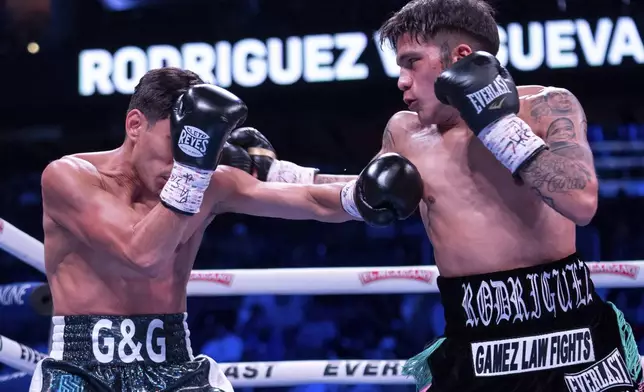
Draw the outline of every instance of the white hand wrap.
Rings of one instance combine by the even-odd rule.
[[[356,205],[355,200],[355,192],[356,180],[352,180],[346,184],[343,188],[341,192],[341,203],[344,210],[350,215],[355,218],[362,220],[362,217],[359,212]]]
[[[203,199],[204,192],[208,188],[213,171],[203,170],[183,165],[175,161],[171,174],[160,195],[161,200],[166,204],[173,207],[178,210],[191,214],[195,214],[199,212]]]
[[[272,163],[267,175],[267,182],[276,182],[298,184],[314,184],[315,176],[319,169],[303,167],[288,161],[276,160]]]
[[[532,131],[528,124],[515,115],[509,115],[498,120],[481,131],[478,137],[500,162],[514,174],[518,168],[538,150],[545,146],[545,142]]]

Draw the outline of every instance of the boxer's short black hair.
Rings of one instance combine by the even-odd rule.
[[[194,72],[173,67],[166,67],[148,71],[140,80],[135,89],[130,101],[128,112],[135,109],[140,110],[146,117],[149,123],[153,124],[160,120],[165,119],[169,117],[174,103],[178,98],[182,94],[191,86],[204,83],[202,79]]]
[[[381,27],[379,32],[381,44],[390,43],[395,50],[397,41],[405,34],[409,34],[420,43],[433,39],[438,33],[459,33],[470,37],[480,45],[473,50],[483,50],[495,55],[499,48],[499,36],[493,8],[483,0],[412,0],[388,19]]]

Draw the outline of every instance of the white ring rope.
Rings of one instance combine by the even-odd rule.
[[[334,294],[390,294],[438,292],[436,281],[439,272],[435,266],[407,266],[403,267],[307,268],[232,270],[193,270],[188,287],[188,296],[219,296],[273,294],[295,295]],[[413,380],[399,374],[404,360],[315,360],[311,361],[289,361],[221,363],[222,369],[235,387],[267,387],[290,386],[315,383],[338,384],[412,384]],[[636,288],[644,286],[644,276],[639,272],[644,266],[644,261],[587,262],[596,288]],[[0,248],[44,273],[44,248],[42,243],[0,218]],[[0,335],[0,361],[18,370],[33,373],[37,361],[46,356],[26,346]]]
[[[353,267],[301,268],[230,270],[193,270],[188,287],[188,296],[214,296],[271,294],[308,295],[359,294],[439,293],[436,280],[439,274],[436,266],[402,266],[400,267]],[[587,262],[592,278],[596,288],[638,288],[644,286],[644,274],[639,274],[644,265],[644,261],[620,261],[618,262]]]
[[[391,385],[396,384],[414,384],[413,378],[400,375],[405,360],[311,360],[307,361],[281,361],[220,363],[221,369],[235,387],[284,387],[307,384],[342,384],[346,385],[365,384]],[[35,371],[37,361],[48,356],[19,343],[0,335],[0,362],[5,363],[18,370],[31,374]],[[644,357],[640,358],[644,367]]]
[[[44,247],[43,243],[17,228],[8,222],[0,219],[0,247],[17,258],[30,265],[45,274]]]
[[[439,274],[436,266],[403,266],[401,267],[359,267],[299,268],[232,270],[196,270],[192,271],[188,289],[188,296],[209,296],[280,294],[297,295],[366,294],[390,294],[439,292],[435,282]],[[588,262],[595,286],[599,288],[638,288],[644,286],[644,274],[639,273],[644,266],[644,260],[636,261]],[[0,219],[0,247],[38,270],[44,272],[44,248],[42,243],[7,222]]]
[[[283,387],[314,383],[339,384],[412,384],[413,379],[400,375],[405,360],[312,360],[308,361],[283,361],[220,363],[221,369],[235,387]],[[0,335],[0,361],[18,370],[32,374],[35,370],[37,362],[47,356],[31,348]]]

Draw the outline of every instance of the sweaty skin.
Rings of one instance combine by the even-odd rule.
[[[419,208],[426,231],[433,246],[437,265],[442,275],[447,277],[464,276],[532,266],[560,259],[575,252],[575,225],[587,224],[596,210],[597,196],[597,181],[594,169],[592,153],[586,139],[586,118],[582,107],[571,93],[563,89],[539,86],[518,86],[521,103],[519,115],[550,148],[520,171],[522,180],[513,177],[469,129],[462,127],[440,132],[436,126],[423,127],[416,113],[407,111],[399,112],[390,119],[384,132],[381,152],[377,155],[389,152],[399,153],[416,165],[425,183],[424,196]],[[315,183],[331,183],[348,180],[348,176],[316,175]]]
[[[400,112],[392,117],[384,133],[381,153],[395,151],[406,157],[417,166],[426,185],[420,211],[427,233],[434,247],[436,262],[441,274],[448,277],[472,275],[532,266],[563,258],[575,252],[575,223],[561,214],[552,200],[550,193],[572,193],[596,182],[592,161],[592,154],[585,138],[586,124],[582,108],[571,94],[565,90],[538,86],[519,87],[521,98],[520,117],[529,124],[534,132],[545,140],[551,149],[546,152],[555,163],[540,165],[571,166],[575,169],[569,172],[538,168],[539,164],[531,163],[522,172],[523,181],[514,178],[468,128],[454,128],[442,133],[435,127],[423,127],[414,112]],[[556,99],[561,95],[568,100],[556,114],[545,102]]]
[[[352,219],[339,204],[341,185],[307,185],[263,183],[242,171],[226,166],[219,166],[213,176],[199,214],[189,217],[174,213],[159,204],[158,195],[166,180],[160,174],[157,192],[145,192],[128,165],[126,155],[122,147],[112,151],[78,154],[62,158],[49,164],[42,175],[46,271],[51,288],[55,315],[95,314],[100,315],[126,315],[185,312],[187,283],[205,230],[217,214],[231,212],[288,219],[312,219],[328,222],[344,222]],[[172,159],[165,156],[168,167],[159,173],[169,173]],[[163,151],[171,152],[169,145]],[[170,142],[165,135],[162,140]]]

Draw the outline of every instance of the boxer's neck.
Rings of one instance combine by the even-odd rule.
[[[443,134],[447,132],[452,130],[463,129],[469,129],[467,125],[464,121],[460,115],[455,115],[446,120],[441,122],[437,124],[431,124],[436,126],[439,132],[439,133]]]
[[[126,192],[132,202],[138,202],[144,204],[156,204],[159,195],[147,189],[137,172],[132,157],[133,145],[126,141],[122,146],[117,149],[112,151],[109,162],[110,172],[109,177],[121,188]]]

